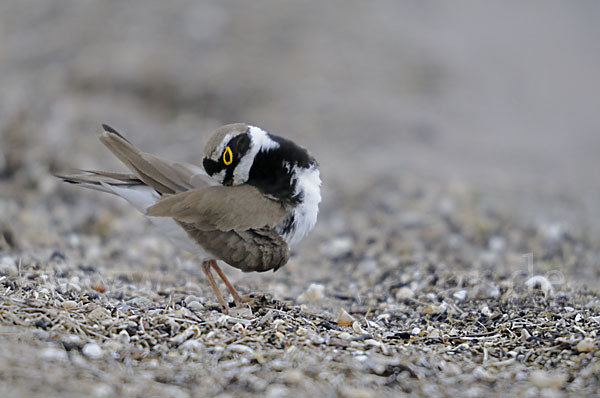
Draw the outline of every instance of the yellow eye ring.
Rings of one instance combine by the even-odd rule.
[[[225,165],[230,165],[233,161],[233,155],[231,150],[229,146],[227,146],[224,151],[223,154],[222,158]]]

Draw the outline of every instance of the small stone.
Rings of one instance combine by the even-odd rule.
[[[111,316],[110,312],[106,309],[102,307],[97,307],[89,313],[88,317],[92,320],[98,322],[102,321],[111,317]]]
[[[488,306],[487,305],[483,305],[485,306],[481,307],[480,312],[484,315],[488,317],[492,316],[492,312]]]
[[[545,223],[539,227],[539,232],[542,237],[546,240],[550,242],[558,242],[562,237],[564,235],[564,231],[561,224],[555,222],[553,223]]]
[[[531,373],[529,377],[529,381],[536,387],[540,389],[547,388],[554,388],[556,389],[561,388],[566,381],[566,376],[562,374],[556,374],[548,373],[542,370],[536,370]]]
[[[68,355],[66,351],[62,349],[60,349],[53,347],[48,347],[41,351],[41,357],[48,360],[61,361],[67,360],[68,359]]]
[[[295,384],[299,384],[303,381],[304,377],[304,375],[302,371],[297,369],[293,369],[286,371],[282,376],[282,380],[286,382],[286,383]]]
[[[553,289],[552,285],[549,280],[545,277],[540,275],[536,275],[528,279],[525,283],[526,287],[531,291],[539,289],[543,292],[546,296],[553,293]]]
[[[12,257],[8,256],[3,256],[0,260],[0,274],[8,276],[13,276],[13,277],[18,275],[18,269],[15,261]]]
[[[185,341],[181,346],[182,349],[188,351],[199,351],[205,346],[198,340],[194,339],[190,339],[190,340]]]
[[[103,355],[103,351],[101,347],[98,344],[94,343],[89,343],[83,346],[82,352],[85,356],[91,359],[98,359],[102,357]]]
[[[444,313],[446,309],[443,306],[439,305],[435,305],[431,304],[427,306],[422,310],[423,315],[424,314],[439,314]]]
[[[489,240],[488,245],[489,249],[493,252],[497,253],[503,251],[506,245],[506,242],[504,238],[499,236],[494,236]]]
[[[117,336],[117,340],[121,343],[124,344],[128,344],[130,341],[130,336],[126,330],[122,330]]]
[[[305,336],[309,334],[310,333],[309,329],[308,329],[304,327],[300,326],[296,331],[295,333],[299,336]]]
[[[592,352],[596,350],[596,345],[593,339],[589,338],[583,338],[576,346],[576,350],[579,352]]]
[[[190,303],[195,301],[199,301],[198,297],[197,297],[193,295],[189,295],[185,297],[184,301],[187,307],[188,305],[188,308]]]
[[[488,382],[492,382],[496,381],[496,376],[495,376],[491,373],[480,366],[479,366],[474,369],[472,373],[477,379],[482,380]]]
[[[350,326],[354,323],[355,319],[346,311],[344,309],[340,309],[339,313],[338,314],[337,322],[338,326]]]
[[[325,287],[323,284],[315,283],[311,283],[307,289],[307,290],[302,293],[298,298],[299,302],[315,302],[323,300],[325,297]]]
[[[353,239],[350,237],[339,237],[331,240],[325,243],[322,248],[322,251],[325,256],[332,257],[340,257],[351,253],[352,248],[354,245]]]
[[[467,295],[467,290],[463,290],[460,290],[454,293],[453,296],[457,301],[462,301],[466,299]]]
[[[497,285],[492,282],[483,282],[476,286],[475,286],[471,292],[470,297],[481,300],[496,298],[500,296],[500,291]]]
[[[270,384],[265,393],[266,398],[281,398],[289,396],[289,389],[283,385],[279,384]]]
[[[352,327],[355,333],[358,334],[365,334],[365,332],[362,328],[359,322],[358,321],[354,321],[352,324]]]
[[[75,301],[71,300],[68,300],[62,303],[63,308],[69,310],[77,308],[79,305],[79,303]]]
[[[368,398],[375,397],[379,395],[375,390],[371,390],[363,388],[359,388],[350,386],[342,386],[340,389],[340,396],[344,398]]]
[[[395,295],[396,299],[396,300],[401,301],[413,298],[415,294],[413,290],[408,287],[405,286],[398,289]]]
[[[251,348],[245,345],[241,344],[233,344],[228,347],[229,351],[239,354],[247,354],[251,355],[254,354],[254,350]]]
[[[186,304],[186,308],[190,309],[189,310],[197,312],[203,310],[204,308],[204,306],[199,302],[194,300]]]
[[[234,318],[240,318],[245,320],[252,319],[253,317],[252,309],[248,306],[244,306],[246,307],[239,307],[231,308],[229,311],[229,316],[230,316]]]
[[[108,397],[115,396],[115,393],[112,386],[108,384],[99,384],[95,386],[94,386],[92,390],[92,396],[97,397]]]

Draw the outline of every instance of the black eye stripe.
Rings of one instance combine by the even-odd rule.
[[[203,161],[203,166],[206,172],[210,175],[217,173],[222,170],[225,166],[211,159],[205,158]]]

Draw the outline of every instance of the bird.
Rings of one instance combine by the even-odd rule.
[[[286,264],[290,257],[290,249],[304,238],[315,227],[321,200],[321,180],[318,162],[305,148],[286,138],[269,133],[259,127],[241,123],[234,123],[218,127],[207,141],[203,153],[202,166],[169,160],[140,150],[113,128],[104,124],[99,140],[129,169],[129,173],[91,170],[78,170],[71,174],[56,175],[63,181],[121,197],[143,214],[175,245],[196,255],[223,312],[228,313],[228,304],[223,298],[211,270],[215,271],[231,294],[237,307],[249,300],[237,292],[217,263],[220,260],[244,272],[255,272],[275,271]]]

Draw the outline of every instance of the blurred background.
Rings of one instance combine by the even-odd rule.
[[[243,121],[292,139],[309,148],[322,164],[326,212],[340,198],[363,190],[373,181],[408,178],[464,182],[503,201],[512,202],[519,217],[535,218],[593,228],[600,197],[600,117],[600,65],[600,4],[596,1],[512,1],[490,2],[464,1],[332,1],[319,4],[307,1],[147,1],[143,2],[42,0],[0,2],[0,174],[3,180],[2,196],[18,195],[10,181],[22,177],[18,185],[29,184],[51,191],[53,182],[44,178],[51,171],[73,168],[115,168],[115,159],[95,140],[102,123],[108,123],[146,151],[198,163],[206,137],[220,124]]]

